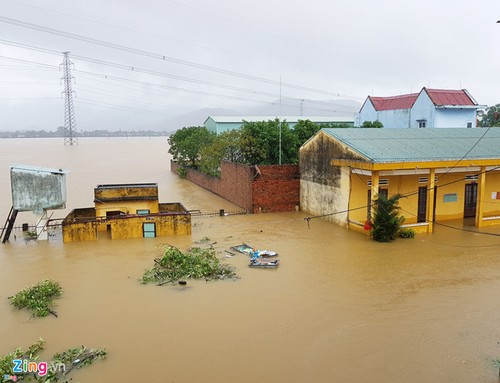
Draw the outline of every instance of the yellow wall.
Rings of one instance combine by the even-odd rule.
[[[63,238],[63,242],[84,241],[97,239],[97,222],[93,221],[92,222],[78,223],[63,224],[62,228]]]
[[[142,216],[133,217],[109,219],[107,223],[111,225],[111,239],[143,238],[143,223],[156,223],[156,237],[175,235],[180,235],[191,234],[191,219],[190,215],[160,215],[152,217],[140,217]]]
[[[349,215],[349,221],[356,221],[362,223],[366,221],[368,212],[367,208],[368,200],[368,192],[369,188],[367,182],[371,178],[363,175],[351,174],[351,187],[349,207],[350,210]]]
[[[101,217],[106,217],[106,211],[120,211],[125,214],[136,214],[137,210],[145,209],[149,209],[151,214],[159,213],[158,201],[117,201],[115,202],[111,202],[103,203],[95,202],[96,212],[96,216]]]
[[[463,179],[468,175],[474,175],[478,172],[463,172],[459,173],[437,174],[437,191],[435,212],[437,221],[463,218],[464,212],[465,185],[474,182]],[[392,176],[380,175],[380,179],[388,179],[390,185],[379,185],[383,189],[388,189],[389,197],[397,193],[407,197],[399,199],[400,214],[405,217],[404,224],[417,224],[418,204],[418,188],[426,185],[429,189],[428,184],[419,183],[419,177],[429,177],[429,173],[421,175],[412,175]],[[351,187],[349,220],[361,223],[365,222],[367,215],[367,206],[368,182],[372,177],[363,175],[351,174]],[[492,198],[492,192],[500,193],[500,172],[488,172],[486,176],[486,183],[483,204],[484,217],[500,216],[500,199]],[[444,202],[444,194],[457,194],[457,202]],[[484,222],[487,225],[500,224],[500,220]],[[429,204],[430,193],[428,189],[427,199]],[[352,229],[361,229],[353,224]],[[413,228],[417,231],[421,231],[420,228]],[[431,217],[427,216],[427,221]]]
[[[486,182],[483,204],[483,213],[484,217],[495,216],[500,216],[500,199],[492,199],[492,193],[495,192],[500,194],[500,172],[490,172],[486,174]]]
[[[138,210],[150,209],[150,214],[155,214],[159,212],[159,207],[158,201],[119,201],[115,202],[107,203],[102,203],[96,202],[96,216],[106,218],[106,212],[111,211],[120,211],[126,215],[135,215]],[[106,225],[99,225],[99,231],[106,231]]]
[[[156,184],[132,184],[128,185],[101,185],[94,189],[94,195],[96,200],[101,200],[105,202],[115,199],[119,200],[130,199],[145,199],[158,200],[158,189]]]

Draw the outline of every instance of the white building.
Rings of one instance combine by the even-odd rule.
[[[478,104],[466,89],[458,90],[430,89],[424,87],[419,93],[400,95],[388,97],[378,97],[368,96],[356,117],[355,126],[360,126],[366,121],[380,121],[385,128],[471,128],[476,127],[476,117],[477,109],[485,107]]]

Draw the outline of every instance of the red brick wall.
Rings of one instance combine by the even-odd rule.
[[[252,184],[252,196],[253,212],[275,212],[294,211],[299,205],[300,198],[299,194],[300,186],[300,181],[298,167],[297,165],[267,165],[256,167],[260,172],[254,180]]]
[[[299,204],[299,173],[297,165],[250,166],[227,162],[221,162],[221,177],[211,177],[192,169],[187,169],[187,179],[241,207],[250,212],[269,212],[294,211]],[[179,166],[171,160],[171,171],[176,173]]]

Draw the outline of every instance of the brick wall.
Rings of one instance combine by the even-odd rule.
[[[299,205],[299,201],[300,179],[297,165],[268,165],[256,167],[257,173],[259,173],[252,183],[252,196],[253,212],[273,212],[294,211]]]
[[[220,196],[250,212],[256,213],[261,212],[271,212],[294,211],[299,205],[299,193],[300,185],[298,165],[291,165],[251,166],[227,162],[221,162],[221,177],[211,177],[192,169],[187,169],[187,179],[196,184]],[[171,171],[176,173],[179,166],[175,162],[171,161]]]

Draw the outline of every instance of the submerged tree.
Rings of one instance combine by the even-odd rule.
[[[220,134],[209,144],[203,147],[200,151],[199,171],[211,176],[220,176],[220,165],[221,161],[242,162],[241,135],[241,130],[230,130]]]
[[[50,308],[54,299],[60,297],[62,293],[62,289],[58,282],[50,280],[44,280],[44,281],[23,290],[12,296],[8,297],[12,305],[19,309],[26,308],[33,311],[33,315],[39,317],[47,316],[49,313],[57,317],[57,313]]]
[[[281,164],[296,164],[298,161],[298,140],[286,121],[281,121],[276,118],[275,120],[251,122],[245,121],[241,127],[242,135],[241,140],[244,162],[251,165],[274,165],[279,164],[280,152],[281,148]]]
[[[373,239],[379,242],[388,242],[394,240],[397,236],[405,217],[399,215],[399,209],[398,202],[401,197],[400,193],[388,198],[380,194],[375,201],[373,227],[372,233]]]
[[[172,154],[174,161],[177,161],[179,164],[196,168],[200,157],[200,150],[205,146],[209,144],[214,140],[216,135],[214,133],[210,132],[204,127],[185,127],[177,131],[167,139],[170,146],[169,153]]]
[[[55,383],[61,380],[66,383],[73,379],[66,376],[74,369],[78,369],[89,365],[99,359],[105,359],[108,352],[104,349],[89,349],[83,346],[68,350],[64,352],[55,354],[50,362],[40,362],[40,354],[45,348],[45,341],[41,338],[26,350],[19,348],[5,355],[0,355],[0,375],[6,381]],[[30,369],[26,368],[30,362]],[[26,367],[23,363],[26,362]],[[34,367],[36,362],[36,368]]]
[[[212,280],[231,278],[235,278],[236,276],[233,266],[222,264],[216,256],[214,248],[205,249],[194,247],[190,248],[185,254],[174,246],[167,246],[164,250],[164,254],[162,258],[154,259],[155,264],[152,268],[146,269],[140,280],[142,284],[155,283],[159,285],[177,282],[184,278]]]

